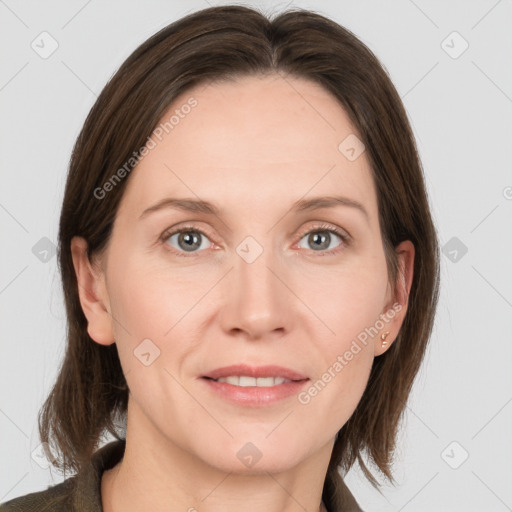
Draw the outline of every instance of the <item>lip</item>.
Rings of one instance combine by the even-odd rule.
[[[213,370],[202,376],[214,379],[235,375],[242,375],[256,378],[261,377],[282,377],[289,380],[296,381],[301,381],[309,378],[308,377],[294,370],[280,366],[272,365],[268,365],[255,367],[244,364],[238,364],[224,367]]]
[[[229,402],[238,406],[254,408],[269,406],[287,398],[291,396],[296,396],[310,379],[296,371],[285,367],[270,365],[265,366],[253,367],[246,365],[233,365],[214,370],[203,376],[199,380],[203,382],[208,388],[212,392]],[[283,377],[291,381],[268,387],[259,387],[253,386],[243,387],[213,380],[231,375],[243,375],[256,378],[261,377]]]

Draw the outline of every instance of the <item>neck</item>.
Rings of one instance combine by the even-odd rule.
[[[324,481],[332,448],[330,444],[322,448],[310,458],[287,470],[276,473],[268,471],[246,474],[223,471],[206,463],[196,456],[163,436],[161,432],[136,415],[142,411],[133,411],[133,403],[131,412],[129,407],[124,458],[113,468],[105,472],[100,485],[104,512],[129,512],[149,509],[155,512],[173,511],[206,512],[220,511],[229,512],[243,510],[249,512],[283,512],[326,511],[321,500]]]

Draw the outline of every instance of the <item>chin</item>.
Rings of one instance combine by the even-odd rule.
[[[248,464],[246,465],[236,458],[227,458],[223,460],[215,459],[206,461],[209,465],[222,472],[247,476],[256,475],[276,474],[288,471],[297,465],[300,461],[295,454],[272,454],[272,456],[264,456],[252,466]]]
[[[212,443],[206,450],[198,454],[207,464],[224,472],[248,475],[254,474],[279,473],[291,469],[309,456],[314,447],[307,447],[304,440],[294,438],[293,432],[283,433],[284,435],[265,439],[265,435],[254,435],[236,436],[227,441],[218,449],[212,450]]]

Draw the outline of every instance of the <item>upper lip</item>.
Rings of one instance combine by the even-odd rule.
[[[295,380],[295,381],[308,379],[308,377],[292,369],[274,365],[257,366],[251,366],[244,364],[238,364],[215,369],[202,376],[207,378],[217,379],[230,376],[247,376],[256,378],[263,377],[282,377],[289,380]]]

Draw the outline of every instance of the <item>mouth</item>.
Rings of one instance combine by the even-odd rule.
[[[280,376],[276,377],[261,377],[257,378],[249,376],[243,375],[232,375],[215,379],[208,377],[204,377],[207,379],[212,380],[216,382],[225,383],[236,386],[243,387],[271,387],[293,381]]]
[[[253,367],[246,365],[234,365],[213,370],[201,378],[215,394],[236,405],[247,407],[258,407],[269,405],[298,393],[310,379],[301,373],[288,368],[277,366],[267,366]]]

